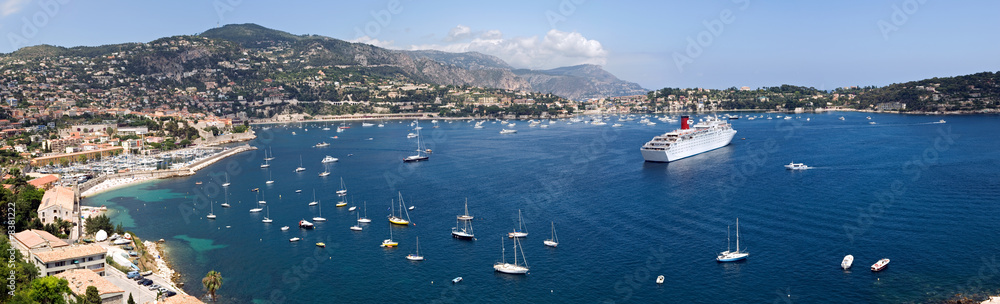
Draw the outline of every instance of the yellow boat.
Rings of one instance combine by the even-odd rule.
[[[324,247],[326,246],[325,243],[321,242],[318,242],[317,244],[316,242],[316,246],[320,247]]]
[[[389,217],[389,222],[393,224],[402,225],[409,225],[410,222],[407,220],[392,216],[394,217]]]
[[[336,204],[336,207],[343,207],[347,205],[347,202],[345,201],[341,201]]]

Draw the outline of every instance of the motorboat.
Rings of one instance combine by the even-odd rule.
[[[461,277],[457,277],[452,280],[452,282],[453,284],[461,282],[464,279]]]
[[[291,242],[296,242],[300,240],[300,238],[296,237],[294,237],[288,240]]]
[[[802,163],[791,163],[783,166],[789,170],[803,170],[810,169],[812,168]]]
[[[288,226],[285,226],[281,227],[282,232],[283,231],[286,231],[290,229],[290,227]]]
[[[841,266],[844,270],[846,270],[850,268],[852,266],[854,259],[853,255],[846,255],[843,260]]]
[[[500,134],[513,134],[517,133],[517,130],[509,129],[502,129],[500,132]]]
[[[321,161],[321,163],[329,163],[336,162],[340,159],[335,158],[331,156],[327,155]]]
[[[885,258],[883,258],[871,266],[871,271],[876,272],[884,270],[887,266],[890,261],[889,259]]]
[[[665,277],[663,275],[659,275],[656,279],[656,283],[659,284],[663,284]]]
[[[299,225],[300,228],[305,229],[312,229],[314,228],[314,224],[303,219],[304,220],[300,220]]]

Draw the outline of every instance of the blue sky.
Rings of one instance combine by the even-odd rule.
[[[352,41],[360,41],[394,49],[435,49],[453,51],[477,51],[500,57],[516,67],[547,68],[586,63],[598,64],[622,79],[639,83],[646,88],[679,87],[727,88],[733,86],[759,87],[792,84],[826,89],[854,85],[884,85],[939,76],[950,76],[1000,70],[1000,1],[873,0],[801,1],[718,0],[712,1],[613,1],[578,0],[508,1],[329,1],[306,3],[299,1],[269,2],[245,0],[186,1],[152,1],[0,0],[0,52],[8,53],[24,45],[49,44],[63,46],[96,45],[129,42],[146,42],[165,36],[199,33],[221,24],[254,23],[295,34],[317,34]]]

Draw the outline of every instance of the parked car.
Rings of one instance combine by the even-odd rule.
[[[161,287],[157,290],[160,292],[165,293],[169,291],[171,291],[164,287]]]
[[[130,251],[127,253],[131,256],[138,256],[138,253],[134,251]]]
[[[145,279],[142,281],[142,285],[147,286],[149,286],[153,284],[153,281],[149,279]]]
[[[134,250],[134,247],[130,245],[126,245],[128,246],[125,246],[121,249],[128,250]]]
[[[157,284],[154,284],[152,285],[147,289],[152,290],[158,290],[161,286]]]
[[[169,290],[164,293],[165,297],[170,297],[176,295],[177,293],[173,291],[172,291]]]
[[[127,278],[132,279],[138,276],[140,276],[138,272],[139,271],[131,271],[127,273]]]

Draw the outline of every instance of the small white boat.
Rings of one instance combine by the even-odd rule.
[[[273,220],[269,218],[269,208],[267,208],[267,214],[262,221],[264,223],[272,223],[273,221]]]
[[[214,215],[214,202],[212,202],[210,206],[211,210],[209,214],[206,217],[209,219],[215,219],[216,217],[216,215]]]
[[[885,258],[883,258],[871,266],[871,271],[876,272],[884,270],[887,266],[890,261],[889,259]]]
[[[557,235],[554,228],[554,222],[552,222],[551,225],[552,229],[551,238],[549,239],[544,240],[544,245],[551,247],[557,247],[559,243],[558,240]]]
[[[466,197],[465,209],[465,213],[462,215],[458,215],[457,218],[459,220],[468,221],[473,219],[474,217],[470,215],[469,216],[468,207],[468,201]]]
[[[518,229],[512,232],[508,233],[508,237],[511,238],[523,238],[528,236],[528,233],[524,231],[523,225],[523,221],[521,215],[521,211],[519,208],[519,222]]]
[[[362,231],[363,229],[360,225],[360,212],[358,215],[358,220],[359,222],[355,224],[356,225],[350,227],[351,230],[356,231]]]
[[[869,116],[867,116],[866,119],[871,120],[871,117]]]
[[[812,168],[802,163],[791,163],[783,166],[789,170],[803,170],[810,169]]]
[[[411,261],[423,261],[424,257],[419,254],[419,237],[417,237],[416,240],[416,254],[412,253],[407,255],[406,258],[407,259]]]
[[[349,207],[348,211],[352,212],[356,210],[356,206],[353,206]]]
[[[415,206],[410,206],[409,208],[408,206],[408,210],[414,210]]]
[[[313,146],[318,148],[330,146],[330,144],[325,142],[320,142],[322,143],[319,143]]]
[[[611,126],[613,127],[622,127],[623,125],[619,123],[616,123]]]
[[[301,172],[306,170],[306,168],[302,167],[302,158],[300,154],[300,166],[295,169],[295,172]]]
[[[291,242],[296,242],[300,240],[300,238],[296,237],[294,237],[288,240]]]
[[[347,194],[347,190],[343,180],[343,178],[341,178],[341,190],[337,190],[336,193],[339,196],[346,196]]]
[[[300,220],[299,225],[300,228],[305,229],[313,229],[314,227],[315,226],[311,223],[303,219],[304,220]]]
[[[841,266],[844,270],[846,270],[850,268],[852,266],[854,259],[853,255],[846,255],[843,260]]]
[[[407,138],[416,138],[418,135],[415,133],[408,133],[407,136]]]
[[[364,209],[365,217],[360,217],[360,212],[357,221],[359,223],[370,223],[371,221],[371,220],[367,218],[367,215],[366,200],[363,205],[364,205]]]
[[[452,280],[452,282],[453,284],[461,282],[464,279],[461,277],[457,277]]]
[[[398,246],[398,242],[393,241],[391,231],[392,233],[391,225],[390,223],[390,230],[389,228],[390,234],[390,238],[388,239],[383,240],[381,245],[380,246],[384,248],[389,248]]]
[[[656,283],[659,284],[663,284],[665,277],[663,275],[659,275],[656,279]]]
[[[252,208],[254,209],[250,209],[249,212],[254,213],[258,212],[263,211],[263,208]]]
[[[333,157],[328,155],[329,156],[325,156],[321,161],[321,163],[328,163],[337,162],[339,159]]]
[[[319,204],[319,215],[315,217],[311,218],[316,222],[324,222],[328,219],[323,218],[322,215],[322,206],[323,205]]]
[[[873,125],[878,124],[876,122],[872,121],[868,123],[871,125]]]
[[[517,133],[517,130],[509,129],[503,129],[498,133],[503,134],[512,134]]]
[[[362,127],[368,127],[375,126],[374,124],[365,122],[363,124],[362,122]]]
[[[942,119],[940,120],[936,123],[942,124],[946,123],[946,121]]]
[[[281,231],[286,231],[290,229],[290,227],[288,226],[283,226],[282,228],[281,226]]]
[[[843,120],[841,121],[845,120],[845,117],[841,116],[843,117],[839,117],[839,120]]]

